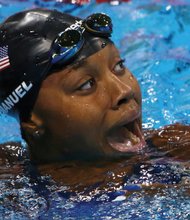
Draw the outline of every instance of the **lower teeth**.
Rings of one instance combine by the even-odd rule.
[[[124,148],[130,148],[139,143],[140,143],[140,138],[138,137],[126,128],[122,127],[124,128],[120,128],[122,129],[120,130],[114,135],[109,139],[109,142],[113,145],[118,144]]]
[[[132,145],[131,141],[129,140],[124,144],[128,147],[131,147]]]
[[[127,129],[126,128],[127,132],[127,136],[132,140],[128,140],[127,142],[127,146],[128,146],[128,142],[130,142],[130,145],[139,143],[140,141],[140,139],[134,134]]]

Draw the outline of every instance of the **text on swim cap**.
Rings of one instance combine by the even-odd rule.
[[[4,113],[4,114],[8,112],[11,108],[13,108],[15,104],[19,102],[33,86],[32,82],[27,85],[25,81],[23,81],[9,96],[5,99],[4,100],[1,104],[0,107],[0,113]]]
[[[69,26],[69,27],[64,30],[64,32],[70,30],[75,30],[79,28],[82,28],[81,26],[82,24],[82,20],[78,20],[80,21],[77,21],[73,24]],[[83,28],[83,29],[84,29],[85,28]]]

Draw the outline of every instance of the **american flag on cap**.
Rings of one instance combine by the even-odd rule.
[[[0,71],[1,71],[9,67],[10,65],[8,54],[8,46],[2,46],[4,47],[0,47]]]

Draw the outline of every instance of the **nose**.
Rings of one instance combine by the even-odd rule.
[[[110,87],[112,95],[112,104],[111,108],[114,110],[116,110],[120,108],[120,106],[126,103],[131,99],[134,97],[134,92],[132,88],[132,85],[129,85],[121,81],[117,76],[113,76],[112,81],[112,83]]]

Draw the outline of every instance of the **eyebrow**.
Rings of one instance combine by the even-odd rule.
[[[64,77],[70,77],[75,73],[71,70],[76,70],[85,66],[89,63],[88,62],[86,58],[82,58],[82,59],[75,61],[71,64],[69,65],[68,66],[65,70]]]
[[[75,70],[84,66],[87,65],[88,62],[87,62],[86,58],[82,58],[81,60],[74,61],[74,62],[66,67],[65,69],[66,71],[67,69],[66,74],[70,73],[73,68]],[[61,66],[55,67],[53,66],[50,70],[48,74],[47,75],[47,76],[50,75],[54,72],[58,72],[63,69]]]
[[[71,68],[75,70],[76,69],[80,68],[86,65],[88,64],[86,63],[88,63],[86,58],[83,58],[77,61],[72,64],[71,63]]]

